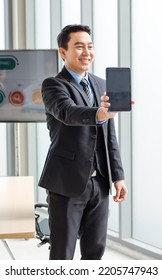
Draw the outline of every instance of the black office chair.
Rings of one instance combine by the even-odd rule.
[[[41,241],[38,245],[38,247],[39,247],[47,243],[51,244],[50,243],[50,233],[48,221],[48,211],[46,211],[48,207],[48,204],[44,203],[36,203],[35,206],[35,216],[36,234],[36,238],[37,238]],[[45,210],[44,212],[39,209],[45,208],[43,209]]]

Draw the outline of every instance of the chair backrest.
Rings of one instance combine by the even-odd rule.
[[[0,177],[0,239],[17,238],[31,238],[35,237],[35,224],[34,201],[34,181],[32,176],[17,176],[13,177]]]

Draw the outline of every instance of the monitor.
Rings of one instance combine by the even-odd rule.
[[[44,79],[50,76],[55,76],[58,72],[58,51],[54,49],[48,49],[44,50],[0,50],[0,122],[43,122],[46,120],[45,111],[44,105],[42,101],[41,90],[41,85]]]

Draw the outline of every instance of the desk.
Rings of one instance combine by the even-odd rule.
[[[34,185],[32,176],[17,176],[13,177],[0,177],[0,239],[17,238],[35,238],[35,226],[34,203]]]

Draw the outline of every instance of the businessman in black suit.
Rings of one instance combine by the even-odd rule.
[[[47,119],[47,125],[50,135],[51,143],[39,183],[40,186],[48,190],[49,217],[51,247],[50,248],[50,259],[57,260],[66,260],[73,259],[77,238],[79,235],[80,243],[81,259],[88,260],[101,259],[104,253],[106,243],[109,197],[112,182],[114,183],[115,191],[114,201],[121,202],[126,198],[127,193],[127,189],[124,182],[124,173],[116,137],[114,122],[115,113],[109,112],[109,106],[111,106],[105,93],[105,81],[95,75],[87,73],[94,59],[94,50],[91,38],[91,32],[89,26],[79,25],[68,25],[62,29],[57,38],[58,40],[59,53],[65,64],[61,72],[55,77],[50,77],[44,80],[42,86],[42,95],[45,106]],[[82,78],[86,78],[86,89],[81,82]]]

